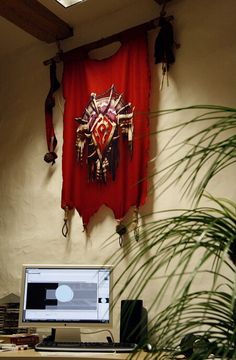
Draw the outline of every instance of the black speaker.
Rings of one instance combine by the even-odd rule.
[[[120,323],[120,342],[130,342],[135,343],[141,346],[147,342],[147,312],[143,305],[143,301],[138,299],[136,300],[121,300]]]

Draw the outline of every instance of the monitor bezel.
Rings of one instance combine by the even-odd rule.
[[[19,314],[19,319],[18,323],[19,327],[23,328],[27,327],[28,328],[34,327],[32,328],[64,328],[68,327],[73,328],[83,327],[90,328],[111,328],[113,324],[113,305],[112,307],[113,300],[112,296],[113,278],[113,274],[114,266],[106,264],[97,265],[93,265],[63,264],[22,264],[21,285],[20,301]],[[107,323],[99,322],[95,323],[85,322],[65,322],[55,321],[57,322],[31,321],[23,320],[23,310],[24,302],[26,271],[29,267],[34,269],[41,268],[49,269],[52,268],[65,269],[63,268],[74,269],[110,269],[109,298],[109,304],[110,302],[109,311],[109,322]]]

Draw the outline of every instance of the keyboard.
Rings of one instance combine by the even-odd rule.
[[[113,352],[124,353],[128,353],[132,352],[137,348],[137,344],[133,343],[107,342],[60,342],[50,341],[46,340],[48,341],[43,341],[39,343],[35,346],[35,351],[42,351],[65,352],[98,352],[109,353]]]

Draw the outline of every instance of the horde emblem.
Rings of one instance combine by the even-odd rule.
[[[88,172],[90,181],[106,182],[110,175],[114,181],[118,164],[119,156],[119,140],[121,136],[125,137],[128,141],[129,148],[132,153],[133,131],[133,109],[131,103],[125,103],[123,96],[116,91],[113,84],[112,87],[102,95],[91,94],[90,101],[81,118],[74,118],[78,123],[76,141],[76,147],[79,160],[82,162],[85,155],[87,156]],[[86,155],[84,154],[86,148]]]
[[[116,127],[116,123],[111,121],[106,115],[99,114],[99,115],[96,119],[91,129],[91,131],[93,142],[96,146],[98,155],[100,160],[102,160],[103,155],[113,136]]]

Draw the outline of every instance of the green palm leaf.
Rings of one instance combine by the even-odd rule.
[[[167,191],[172,186],[183,179],[183,194],[188,195],[193,194],[196,204],[198,203],[206,188],[206,187],[213,177],[225,168],[236,162],[236,109],[221,106],[207,105],[198,105],[189,107],[153,112],[152,116],[167,116],[174,113],[182,111],[186,112],[194,110],[201,111],[201,113],[189,120],[177,125],[170,126],[164,129],[157,131],[157,135],[162,132],[170,133],[170,138],[164,146],[162,151],[172,151],[169,156],[170,160],[175,155],[179,153],[179,157],[162,169],[155,172],[150,176],[155,177],[158,175],[158,179],[155,183],[154,188],[160,187],[161,185],[165,184],[167,179],[172,178],[172,180],[161,192]],[[196,123],[200,129],[179,143],[173,144],[177,137],[179,137],[181,132],[187,128],[196,127]],[[182,150],[184,144],[186,148],[186,152],[182,156]],[[202,175],[204,165],[207,168]]]
[[[164,116],[170,125],[170,114],[197,112],[190,120],[167,126],[157,132],[170,134],[160,153],[168,153],[168,165],[152,174],[154,180],[153,191],[157,186],[162,193],[181,181],[183,196],[191,196],[194,201],[193,209],[179,209],[149,214],[140,218],[139,241],[135,241],[131,233],[129,242],[106,261],[112,262],[118,269],[121,263],[127,264],[120,272],[113,286],[116,291],[115,304],[123,297],[136,298],[143,298],[151,288],[152,295],[148,310],[150,315],[149,324],[149,337],[155,346],[156,351],[150,357],[160,359],[163,349],[174,354],[178,353],[180,341],[187,334],[201,335],[209,342],[209,349],[222,359],[236,359],[236,204],[228,199],[216,199],[208,194],[212,206],[199,208],[199,202],[212,178],[236,162],[236,109],[227,107],[211,105],[199,105],[167,110],[150,113],[151,117]],[[182,141],[176,141],[184,129],[193,127],[194,132]],[[207,280],[207,286],[202,282],[202,289],[194,290],[199,277]],[[191,359],[204,359],[209,353],[192,353]],[[104,246],[110,246],[114,241],[112,236]],[[159,284],[157,289],[154,284]],[[169,298],[169,303],[165,302]]]

